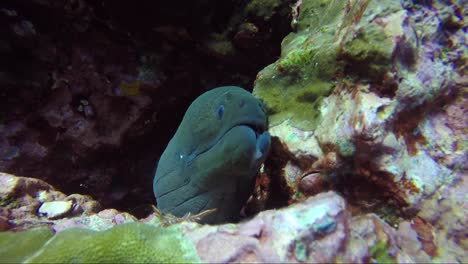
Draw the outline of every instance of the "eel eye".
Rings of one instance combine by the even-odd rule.
[[[222,117],[224,112],[224,105],[222,104],[220,105],[219,106],[216,111],[216,116],[218,120],[221,120]]]

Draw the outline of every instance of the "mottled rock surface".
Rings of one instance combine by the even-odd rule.
[[[465,262],[468,258],[462,245],[455,245],[453,241],[466,239],[466,230],[457,230],[457,225],[463,225],[466,218],[454,218],[451,226],[441,225],[440,217],[448,217],[457,209],[447,206],[446,213],[429,222],[420,217],[400,223],[398,227],[392,227],[373,213],[353,216],[345,199],[334,191],[321,193],[282,209],[264,211],[252,218],[237,224],[228,224],[216,226],[204,225],[155,213],[144,219],[138,220],[129,214],[110,209],[77,215],[69,215],[46,221],[34,212],[21,207],[15,210],[23,210],[23,215],[28,217],[14,219],[9,215],[10,231],[17,231],[45,225],[56,233],[72,228],[79,228],[96,231],[104,231],[121,224],[139,221],[151,225],[156,229],[174,226],[187,242],[192,243],[201,261],[215,263],[238,262],[267,262],[271,263],[298,262],[377,262],[381,263],[394,262]],[[2,182],[16,182],[21,181],[27,185],[39,184],[50,189],[46,191],[42,188],[33,190],[41,193],[51,203],[64,197],[50,186],[33,179],[2,174]],[[16,196],[2,190],[2,197],[12,197],[3,205],[11,210],[14,205],[30,195]],[[463,188],[455,188],[445,194],[449,196],[458,196]]]
[[[41,180],[0,173],[0,231],[19,231],[42,225],[58,233],[73,227],[102,231],[124,223],[140,221],[161,228],[176,225],[187,241],[194,244],[202,262],[411,262],[468,263],[467,134],[467,94],[466,3],[459,1],[326,1],[300,0],[293,4],[291,13],[293,32],[283,40],[281,57],[258,74],[253,93],[264,100],[271,117],[272,151],[257,179],[255,191],[243,213],[249,216],[239,223],[216,226],[202,225],[188,221],[197,217],[176,218],[155,212],[144,219],[113,209],[102,210],[91,197],[78,194],[67,195]],[[53,71],[50,92],[39,89],[47,81],[43,58],[39,56],[30,67],[36,74],[10,86],[2,96],[9,99],[0,109],[10,114],[0,125],[0,168],[22,175],[54,180],[63,179],[106,202],[125,201],[149,185],[132,183],[131,190],[121,188],[140,172],[140,163],[126,159],[148,141],[126,142],[127,131],[135,139],[157,127],[159,118],[174,118],[161,115],[176,99],[162,90],[168,73],[172,73],[172,85],[185,100],[193,89],[180,84],[192,83],[198,67],[172,67],[162,75],[160,57],[146,54],[138,59],[136,46],[124,44],[102,53],[112,42],[107,37],[84,30],[99,42],[86,45],[86,38],[70,49],[65,63],[59,59],[67,48],[60,46],[38,53],[55,55],[62,68]],[[275,21],[275,12],[283,9],[275,0],[252,2],[244,11],[250,19],[220,33],[206,34],[196,42],[208,56],[228,64],[245,48],[251,56],[269,37],[262,21]],[[16,48],[27,50],[41,30],[11,10],[2,10],[0,19],[9,17],[0,27],[5,28],[18,40]],[[189,31],[178,27],[156,27],[156,36],[167,40],[164,50],[173,55],[179,52],[172,43],[191,43]],[[51,203],[71,204],[71,208],[50,219],[38,209]],[[86,16],[74,15],[73,27],[82,30],[88,27]],[[186,65],[194,62],[178,56],[177,65]],[[113,184],[117,173],[124,175],[122,182]],[[36,87],[35,93],[24,92],[25,87]],[[92,12],[84,5],[76,12]],[[155,161],[154,149],[150,158],[144,152],[139,154]],[[106,156],[106,162],[95,163],[98,157]],[[0,82],[13,78],[0,74]],[[43,41],[39,47],[56,47]],[[217,83],[207,77],[202,84]],[[12,96],[19,86],[19,97]]]
[[[80,216],[88,216],[99,211],[100,207],[99,203],[94,200],[89,196],[77,194],[66,195],[58,191],[53,187],[42,180],[24,177],[18,177],[10,174],[0,173],[0,218],[2,221],[2,230],[15,229],[23,229],[40,224],[48,224],[54,222],[54,220],[59,221],[65,218]]]
[[[466,250],[466,196],[457,196],[458,191],[466,190],[466,182],[468,155],[466,126],[468,113],[466,100],[468,81],[466,74],[467,51],[465,38],[467,23],[463,16],[467,9],[466,3],[437,1],[422,3],[411,1],[394,2],[364,1],[322,1],[297,1],[300,8],[296,21],[298,29],[286,37],[282,45],[282,55],[279,60],[263,69],[257,77],[254,94],[265,100],[272,116],[269,130],[273,137],[272,155],[265,165],[265,173],[282,186],[280,191],[288,195],[290,204],[329,189],[340,193],[346,200],[353,215],[375,213],[392,226],[405,230],[410,224],[414,231],[406,233],[413,254],[419,250],[424,251],[414,261],[460,262],[467,257],[461,251]],[[324,56],[332,62],[324,66]],[[296,114],[303,108],[309,109],[301,114]],[[419,239],[418,246],[414,245],[415,237]],[[334,65],[333,72],[329,71],[329,65]],[[331,12],[334,16],[322,17]],[[405,261],[401,254],[398,261]]]

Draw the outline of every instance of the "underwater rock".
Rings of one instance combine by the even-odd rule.
[[[63,216],[69,212],[72,209],[73,203],[72,201],[53,201],[51,202],[46,202],[41,205],[38,210],[39,215],[41,215],[45,216],[50,219],[54,219],[59,218]]]
[[[68,217],[79,216],[87,216],[98,211],[100,207],[99,203],[95,201],[90,197],[85,195],[75,194],[68,196],[58,191],[53,187],[42,180],[25,177],[20,177],[13,175],[0,172],[0,203],[2,210],[0,210],[0,217],[5,220],[5,229],[22,229],[48,222],[61,221],[61,217],[66,213]]]
[[[307,195],[314,195],[319,193],[323,191],[324,189],[324,185],[325,183],[322,174],[317,172],[313,172],[304,176],[300,179],[300,182],[298,187],[301,192],[306,194]]]
[[[100,261],[108,261],[115,258],[126,259],[122,254],[109,255],[113,248],[104,237],[112,237],[113,243],[118,242],[136,244],[144,247],[157,244],[168,238],[181,247],[176,247],[193,257],[195,261],[218,263],[233,262],[353,262],[375,261],[380,263],[397,262],[426,262],[431,259],[443,262],[466,261],[467,257],[466,252],[460,249],[453,250],[452,240],[457,239],[466,239],[466,231],[457,229],[464,223],[452,222],[451,226],[443,226],[453,213],[457,214],[456,221],[464,221],[462,213],[456,211],[458,205],[455,204],[440,217],[429,222],[421,219],[412,221],[403,221],[396,227],[391,226],[373,213],[353,216],[347,201],[335,192],[329,191],[304,199],[285,208],[264,211],[253,217],[236,224],[212,225],[201,225],[183,218],[177,219],[172,216],[155,213],[144,219],[137,220],[134,216],[111,209],[85,215],[69,216],[65,219],[42,221],[31,221],[23,219],[10,219],[10,223],[17,223],[15,231],[28,230],[20,233],[0,232],[0,243],[16,245],[8,241],[27,238],[31,243],[26,247],[0,251],[0,258],[20,261],[28,258],[93,259],[98,256]],[[451,196],[464,197],[464,186],[445,193],[447,199]],[[65,255],[58,253],[68,251],[68,243],[80,243],[80,250]],[[91,245],[101,249],[107,254],[89,254]],[[140,258],[155,258],[163,256],[143,253]],[[4,205],[10,209],[14,199]],[[128,237],[120,235],[129,231]],[[135,235],[141,238],[134,242]],[[111,234],[119,234],[116,238]],[[143,237],[152,237],[148,239],[141,239]],[[11,175],[9,179],[16,179]],[[24,181],[28,178],[19,178]]]
[[[140,93],[134,95],[116,94],[119,84],[128,82],[127,72],[135,70],[132,79],[138,78],[138,63],[134,51],[122,46],[110,48],[103,41],[101,48],[88,46],[84,43],[75,43],[74,48],[66,52],[59,47],[51,45],[55,57],[60,57],[66,66],[57,63],[50,71],[51,78],[47,87],[34,90],[28,87],[26,95],[20,94],[20,98],[24,97],[33,98],[13,105],[2,116],[0,128],[0,171],[29,175],[33,171],[42,171],[41,175],[36,175],[51,182],[74,186],[79,182],[79,187],[95,194],[108,189],[112,176],[117,174],[116,170],[110,168],[115,166],[108,163],[110,159],[106,159],[106,165],[98,165],[98,157],[112,155],[112,148],[120,148],[124,144],[124,138],[130,134],[144,133],[151,126],[153,110],[149,109],[152,100],[149,94],[159,86],[159,80],[148,80],[141,77]],[[116,63],[114,53],[122,55]],[[115,163],[125,167],[124,162],[117,161]],[[17,95],[12,95],[7,98],[17,98]],[[96,199],[104,200],[98,195]],[[102,40],[106,36],[98,36]],[[125,64],[125,67],[115,65]],[[67,170],[66,178],[63,172]]]
[[[468,82],[462,61],[466,61],[466,41],[461,37],[464,33],[458,10],[464,9],[459,3],[453,5],[443,2],[407,5],[396,2],[358,1],[341,6],[335,1],[323,3],[322,9],[316,7],[320,1],[305,1],[301,3],[296,32],[289,35],[283,42],[281,59],[259,72],[253,93],[264,100],[271,116],[270,129],[273,145],[270,157],[277,163],[265,168],[281,178],[283,190],[293,202],[301,201],[310,195],[329,190],[336,190],[344,196],[354,214],[373,212],[381,217],[393,227],[412,219],[421,219],[413,228],[421,230],[418,234],[419,245],[412,249],[416,261],[435,260],[445,262],[459,262],[467,257],[462,251],[466,244],[462,229],[468,225],[462,211],[466,204],[460,196],[453,194],[464,188],[467,162],[466,129],[466,89]],[[320,56],[330,49],[336,45],[336,53],[326,55],[333,62],[320,69]],[[320,87],[327,81],[331,88],[325,93],[318,93],[313,87]],[[373,250],[377,255],[385,246],[381,242]],[[432,230],[434,237],[420,236]],[[422,249],[424,253],[416,254],[416,248]],[[327,19],[322,16],[334,12]],[[449,220],[446,215],[457,215]],[[456,252],[454,257],[447,251]],[[330,73],[329,66],[335,71]],[[335,158],[327,157],[331,153]]]
[[[114,226],[126,223],[136,222],[138,220],[134,216],[128,213],[124,212],[120,212],[114,209],[106,209],[95,213],[89,213],[86,215],[81,215],[58,220],[50,222],[50,227],[56,232],[60,232],[72,228],[83,228],[96,231],[101,231],[106,230]]]
[[[397,2],[392,1],[383,3],[375,1],[301,1],[299,14],[295,22],[296,30],[283,39],[280,59],[259,72],[256,79],[253,94],[264,100],[269,110],[271,126],[277,125],[286,120],[293,126],[305,130],[314,130],[323,119],[320,108],[324,99],[351,76],[361,78],[359,71],[367,78],[378,78],[390,68],[392,54],[396,44],[394,40],[403,34],[399,27],[405,18],[404,12]],[[395,12],[400,15],[394,17]]]
[[[466,73],[466,7],[459,1],[324,1],[298,0],[294,6],[292,25],[295,31],[283,41],[281,58],[258,74],[254,94],[264,100],[271,116],[272,153],[264,168],[271,178],[271,185],[280,183],[272,176],[278,177],[290,205],[286,208],[265,211],[240,223],[217,226],[200,225],[180,219],[175,219],[185,239],[193,242],[202,262],[380,262],[419,262],[468,263],[467,220],[467,142]],[[154,103],[166,103],[160,100],[148,101],[146,95],[160,86],[159,79],[149,84],[135,80],[135,76],[160,76],[159,71],[149,67],[134,75],[140,64],[134,61],[136,52],[130,47],[115,48],[106,37],[90,34],[78,39],[71,51],[51,44],[51,50],[39,51],[40,57],[56,58],[57,70],[51,74],[52,89],[17,94],[7,90],[6,117],[16,117],[0,124],[0,170],[12,171],[57,182],[66,181],[96,195],[102,195],[127,156],[111,159],[104,146],[120,148],[129,130],[133,136],[145,133],[136,131],[151,126],[159,116],[152,112]],[[89,197],[76,194],[67,196],[43,181],[0,173],[0,230],[18,231],[47,224],[57,233],[77,227],[98,231],[110,230],[117,225],[139,221],[135,216],[111,208],[100,212],[98,203]],[[245,30],[239,27],[221,37],[234,36],[233,42],[219,42],[245,48],[268,38],[262,35],[266,30],[257,20]],[[73,201],[74,206],[66,218],[53,220],[36,216],[41,204],[53,201]],[[5,14],[15,17],[12,22],[25,28],[26,38],[17,43],[28,46],[42,34],[42,24],[28,18],[29,23],[18,24],[22,19],[15,10],[1,10]],[[83,9],[79,3],[73,26],[85,34],[90,24],[78,13]],[[23,69],[34,74],[27,79],[35,87],[49,75],[34,71],[39,66]],[[192,82],[190,68],[174,67],[170,70]],[[163,225],[160,215],[156,213],[141,221]],[[95,168],[95,155],[105,156],[108,163]],[[192,88],[178,83],[173,87],[182,87],[177,95],[186,96]],[[191,59],[181,55],[181,62],[172,64],[192,64]],[[269,14],[252,10],[251,15],[269,18]],[[1,52],[12,47],[1,42]],[[116,200],[125,201],[125,195],[114,195]],[[35,110],[24,119],[17,118],[26,115],[29,108]],[[170,51],[177,45],[169,44],[164,50]],[[276,9],[275,4],[267,6],[269,11]],[[0,81],[9,80],[0,72]],[[40,66],[45,62],[34,55]],[[110,52],[95,54],[99,49]],[[90,161],[87,169],[82,161]],[[115,198],[105,196],[102,201]],[[169,99],[167,105],[177,100]],[[95,37],[98,41],[89,43]]]
[[[422,5],[409,12],[399,5],[380,6],[374,0],[365,6],[352,6],[348,9],[334,9],[335,1],[324,6],[327,12],[338,12],[338,17],[325,20],[314,14],[311,1],[302,1],[298,32],[290,34],[283,43],[283,57],[260,72],[253,93],[265,100],[273,115],[270,130],[272,136],[277,137],[286,149],[275,155],[284,156],[296,162],[285,162],[284,177],[291,194],[295,194],[297,181],[307,171],[317,169],[312,163],[331,152],[337,153],[339,162],[335,166],[331,163],[325,178],[333,184],[348,184],[353,181],[345,179],[356,176],[382,190],[386,199],[392,200],[396,207],[406,212],[418,212],[423,200],[432,196],[437,188],[457,182],[466,163],[466,133],[460,131],[458,124],[466,123],[466,110],[463,106],[463,87],[467,85],[467,80],[456,69],[455,59],[439,55],[443,45],[437,37],[440,19],[437,12]],[[305,103],[309,109],[315,108],[317,112],[298,115],[294,112],[298,104],[287,101],[295,97],[286,94],[299,92],[297,84],[309,78],[307,88],[325,81],[316,75],[321,69],[301,72],[292,80],[293,72],[273,73],[274,68],[287,62],[301,70],[303,61],[307,67],[309,62],[306,57],[288,60],[292,53],[322,46],[321,34],[330,34],[334,32],[343,44],[340,60],[355,65],[357,59],[382,65],[386,67],[379,75],[380,81],[369,79],[369,69],[365,75],[344,69],[333,83],[333,92],[317,101]],[[458,36],[462,30],[456,27],[452,35],[444,35],[455,49],[463,49],[462,40]],[[360,33],[341,36],[338,32],[327,29],[331,23],[345,26]],[[382,37],[389,41],[385,51],[372,50],[374,44],[384,42],[364,39]],[[312,22],[325,27],[322,33],[308,30]],[[387,59],[381,61],[369,58],[359,58],[355,56],[374,56],[379,53]],[[400,60],[397,56],[415,56],[410,65]],[[297,120],[301,117],[307,122],[317,121],[314,126],[305,126]],[[355,41],[363,41],[359,52],[350,50],[357,48]],[[360,19],[352,23],[348,21],[350,14]],[[410,49],[410,55],[400,49]],[[461,58],[463,52],[453,52]],[[382,31],[372,31],[377,27]],[[410,48],[400,46],[410,44]],[[354,67],[356,71],[363,65]],[[448,8],[442,5],[436,8]]]
[[[424,251],[406,250],[412,247],[420,247],[419,240],[404,240],[403,237],[409,235],[400,233],[374,214],[368,214],[352,217],[343,198],[333,192],[327,192],[311,197],[301,202],[279,210],[271,210],[262,212],[253,218],[235,225],[207,226],[194,227],[187,231],[189,239],[194,242],[201,260],[205,262],[223,263],[228,262],[304,262],[311,263],[324,262],[331,263],[338,262],[357,263],[369,261],[375,261],[380,263],[426,261],[430,258]],[[407,226],[409,232],[415,233],[411,226]]]
[[[438,189],[433,195],[422,202],[421,209],[418,214],[419,219],[411,222],[413,229],[416,230],[418,238],[421,242],[421,248],[431,256],[434,262],[448,263],[459,262],[466,262],[468,258],[467,253],[468,235],[468,231],[466,227],[468,224],[466,210],[468,207],[468,201],[466,198],[466,191],[468,188],[468,175],[465,170],[455,184],[445,185]],[[432,229],[432,233],[427,231]]]

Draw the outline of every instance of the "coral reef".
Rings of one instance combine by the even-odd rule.
[[[396,229],[372,213],[354,216],[348,202],[335,192],[329,191],[313,196],[282,209],[264,211],[252,218],[237,224],[213,225],[202,225],[182,219],[175,220],[170,217],[155,213],[144,219],[129,219],[129,222],[110,221],[102,225],[107,210],[83,216],[71,216],[52,220],[45,226],[39,221],[29,223],[28,230],[20,232],[0,232],[0,244],[7,245],[0,250],[1,260],[32,262],[47,262],[51,261],[68,262],[106,262],[113,261],[136,262],[146,261],[183,262],[208,262],[213,263],[236,262],[377,262],[459,262],[465,262],[467,258],[465,251],[453,245],[454,235],[462,241],[467,235],[453,229],[457,224],[451,227],[438,225],[441,215],[434,215],[430,223],[420,218],[401,222]],[[446,205],[442,217],[450,217],[459,205]],[[460,196],[466,186],[451,189],[445,194],[449,196]],[[64,222],[73,220],[77,223],[80,219],[80,224],[64,226]],[[24,226],[25,220],[17,219],[18,226]],[[27,178],[18,178],[28,182],[36,180]],[[114,214],[114,220],[118,219],[120,214]],[[22,243],[23,247],[17,247],[18,243]],[[16,176],[9,175],[11,180]]]
[[[437,12],[419,4],[411,12],[398,4],[380,5],[373,1],[369,2],[358,21],[347,23],[347,16],[353,16],[353,7],[344,5],[344,1],[332,1],[321,6],[323,13],[334,11],[339,14],[337,18],[328,17],[324,22],[316,13],[318,9],[309,1],[303,1],[299,17],[298,33],[290,33],[283,43],[283,55],[278,61],[260,72],[253,93],[263,99],[272,112],[270,131],[277,136],[296,160],[307,159],[295,165],[302,173],[318,170],[337,178],[331,181],[343,180],[347,184],[353,181],[345,179],[357,175],[385,190],[387,199],[393,200],[398,207],[403,207],[408,211],[419,210],[422,199],[432,196],[435,190],[444,185],[456,184],[464,167],[466,152],[462,142],[466,140],[466,135],[455,125],[441,122],[452,114],[446,109],[457,109],[465,113],[463,100],[466,78],[457,71],[453,61],[462,60],[438,55],[446,44],[440,42],[442,21]],[[331,20],[334,29],[344,29],[327,31],[335,33],[332,39],[339,39],[337,55],[331,59],[344,67],[334,67],[341,74],[335,73],[333,84],[327,91],[332,94],[307,92],[307,88],[321,86],[324,78],[315,70],[307,68],[310,63],[318,63],[306,55],[310,47],[321,48],[316,39],[324,39],[306,29],[329,25]],[[458,35],[464,33],[460,24],[451,35],[445,35],[445,43],[451,43],[454,53],[462,57],[463,41]],[[313,162],[333,152],[338,159],[328,167]],[[285,82],[293,73],[281,76],[280,71],[284,71],[284,62],[289,70],[300,71],[292,84]],[[302,174],[294,172],[296,179],[290,179],[286,168],[285,181],[295,194],[297,178]],[[315,22],[314,26],[301,27],[301,17],[310,13],[312,17],[302,23]],[[307,93],[315,100],[306,102],[296,95]],[[297,114],[298,107],[309,109]],[[290,48],[287,43],[302,43]],[[346,36],[339,35],[339,31],[347,31]],[[296,83],[308,83],[297,88]],[[441,5],[439,9],[454,8]],[[462,116],[457,122],[464,122]]]
[[[6,33],[0,43],[0,52],[12,66],[0,61],[0,114],[0,172],[0,203],[0,260],[15,262],[38,260],[43,257],[69,260],[131,261],[108,245],[108,237],[121,246],[115,234],[129,234],[131,245],[142,250],[156,249],[136,260],[174,260],[171,254],[189,254],[188,259],[174,259],[179,261],[224,262],[330,262],[361,263],[419,262],[468,263],[467,170],[467,80],[466,18],[468,7],[463,1],[376,1],[368,0],[228,1],[226,10],[217,2],[205,0],[188,3],[195,17],[178,4],[149,1],[130,6],[114,1],[67,1],[56,4],[45,1],[17,1],[0,10],[0,27]],[[272,63],[257,74],[253,94],[264,101],[270,119],[271,151],[257,177],[254,192],[242,210],[242,222],[219,225],[202,225],[197,222],[211,212],[177,218],[154,210],[150,184],[155,162],[167,143],[189,102],[205,90],[228,82],[248,86],[259,68]],[[68,236],[80,236],[74,251],[68,254]],[[103,255],[87,252],[87,244],[95,246]],[[39,16],[50,10],[51,21],[43,21]],[[33,14],[26,10],[32,5],[37,8]],[[289,24],[293,31],[284,38]],[[168,249],[169,242],[179,245]],[[19,177],[8,173],[38,178]]]
[[[296,32],[289,34],[282,43],[282,56],[278,61],[268,66],[258,74],[253,93],[265,101],[271,115],[270,132],[273,137],[272,156],[266,163],[265,173],[282,187],[276,191],[287,195],[290,203],[300,202],[309,196],[328,190],[338,191],[349,203],[349,210],[354,214],[375,213],[393,227],[412,226],[414,238],[406,246],[419,239],[418,246],[427,255],[418,257],[418,261],[460,262],[465,258],[466,240],[453,234],[467,235],[458,227],[467,225],[466,214],[462,213],[466,202],[455,194],[465,186],[467,154],[466,141],[466,113],[466,91],[467,81],[461,61],[466,61],[466,41],[462,36],[466,30],[466,23],[461,16],[462,4],[445,2],[423,3],[404,2],[350,1],[301,1],[296,23]],[[382,260],[389,259],[382,253],[387,242],[376,245],[372,250]],[[325,57],[331,61],[321,68],[320,52],[334,50]],[[325,83],[329,85],[326,90],[315,89]],[[450,220],[443,218],[451,214],[458,216]],[[304,100],[304,94],[310,95],[309,101]],[[444,210],[442,204],[451,205]]]
[[[175,225],[165,228],[142,223],[130,223],[117,226],[106,231],[98,232],[84,229],[72,228],[52,236],[48,233],[46,228],[33,229],[17,233],[7,232],[1,233],[0,242],[5,245],[15,245],[17,241],[26,241],[20,248],[23,252],[10,252],[5,247],[5,252],[0,252],[0,258],[7,261],[20,261],[26,263],[89,263],[114,262],[137,263],[157,262],[170,263],[190,263],[199,262],[196,252],[192,244],[183,238]],[[18,246],[13,249],[18,250]]]
[[[320,109],[323,100],[344,81],[355,76],[348,70],[361,71],[365,78],[379,78],[384,72],[390,68],[391,57],[394,48],[393,39],[398,36],[398,27],[394,28],[395,19],[400,19],[403,12],[397,2],[388,2],[381,4],[371,1],[300,1],[300,11],[296,21],[296,31],[286,36],[282,43],[281,58],[261,71],[257,76],[253,93],[264,100],[269,108],[271,116],[271,124],[276,125],[288,119],[295,127],[307,130],[314,130],[323,118]]]
[[[444,190],[443,214],[432,208],[424,211],[434,213],[430,216],[423,215],[410,221],[402,221],[395,229],[376,215],[372,213],[353,216],[352,206],[341,196],[335,192],[323,192],[282,209],[264,211],[252,218],[237,224],[228,224],[215,226],[195,224],[188,218],[178,219],[155,212],[145,219],[138,220],[132,216],[112,210],[106,210],[87,214],[63,216],[58,219],[49,219],[44,223],[44,216],[36,215],[37,211],[22,207],[15,208],[18,211],[23,210],[23,218],[17,218],[9,214],[9,232],[0,232],[0,244],[11,246],[0,249],[0,259],[17,262],[27,260],[34,262],[43,260],[84,261],[160,261],[245,262],[388,262],[465,262],[468,258],[464,249],[453,242],[466,240],[466,232],[463,228],[466,219],[457,208],[468,206],[463,194],[467,184],[463,180],[463,185]],[[16,187],[17,192],[26,186],[36,183],[35,179],[2,174],[3,179],[14,182],[21,181],[27,183]],[[21,203],[24,197],[10,195],[10,200],[4,205],[9,208]],[[35,189],[44,196],[61,199],[52,188],[48,190]],[[120,242],[131,245],[123,250]],[[134,247],[139,248],[129,252],[128,249]],[[171,249],[165,249],[169,242]]]

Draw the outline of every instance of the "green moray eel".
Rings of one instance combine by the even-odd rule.
[[[206,210],[216,208],[214,212],[204,217],[201,222],[213,224],[236,221],[242,206],[246,201],[253,190],[256,176],[261,165],[269,152],[270,144],[270,136],[267,130],[267,118],[261,102],[250,93],[240,87],[232,86],[223,86],[206,92],[193,101],[186,112],[178,129],[160,158],[156,171],[153,183],[153,187],[158,209],[164,213],[169,213],[180,217],[188,213],[196,214]]]

